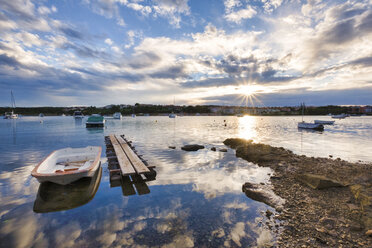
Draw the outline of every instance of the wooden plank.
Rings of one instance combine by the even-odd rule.
[[[135,195],[136,193],[136,192],[132,184],[133,183],[130,179],[129,176],[123,176],[125,177],[121,177],[121,181],[122,191],[123,195],[126,196]]]
[[[136,172],[127,157],[120,145],[114,136],[115,135],[110,135],[110,139],[115,151],[120,168],[123,176],[132,175],[136,174]]]
[[[128,158],[131,162],[134,168],[138,174],[140,174],[149,173],[150,171],[146,166],[134,152],[129,146],[123,138],[117,135],[116,136],[116,137],[119,143],[123,149]]]
[[[150,192],[150,190],[145,182],[139,174],[132,176],[133,182],[136,189],[137,189],[137,193],[140,195],[149,194]]]

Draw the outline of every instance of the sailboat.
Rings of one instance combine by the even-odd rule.
[[[319,130],[322,131],[324,130],[324,126],[322,124],[314,123],[310,123],[304,122],[303,118],[304,114],[304,112],[305,104],[303,103],[301,104],[302,110],[302,121],[300,122],[298,122],[298,128],[305,129]]]
[[[18,114],[16,114],[15,115],[14,110],[16,107],[14,96],[12,90],[11,92],[11,105],[12,111],[10,112],[6,112],[4,116],[4,119],[16,119],[18,118]]]
[[[174,113],[174,110],[172,111],[173,112],[169,114],[169,118],[176,118],[177,115]],[[175,96],[174,98],[173,105],[173,109],[174,109],[175,104]]]

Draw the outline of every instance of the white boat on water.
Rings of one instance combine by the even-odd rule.
[[[12,111],[10,112],[6,112],[4,115],[4,119],[17,119],[19,117],[17,113],[16,115],[14,112],[15,107],[16,109],[15,99],[13,94],[11,90],[11,105]]]
[[[113,118],[116,119],[122,119],[122,114],[119,112],[117,112],[113,114]]]
[[[302,121],[300,122],[298,122],[298,128],[303,129],[308,129],[317,130],[321,131],[324,130],[324,126],[322,124],[314,123],[310,123],[304,122],[303,118],[304,114],[305,104],[303,103],[301,104],[302,112]]]
[[[298,124],[298,128],[305,129],[307,129],[320,130],[320,131],[324,130],[324,126],[321,124],[311,123],[303,122],[299,122]]]
[[[50,154],[32,170],[31,175],[36,178],[40,183],[49,181],[58,184],[65,185],[84,177],[92,177],[95,173],[95,172],[99,167],[100,163],[100,159],[102,148],[95,146],[90,146],[83,148],[67,148],[54,151]]]
[[[343,113],[343,114],[336,115],[332,115],[332,118],[337,119],[343,119],[347,117],[348,117],[348,115]]]
[[[80,111],[75,111],[73,115],[75,117],[73,118],[79,119],[80,118],[84,118],[84,116],[82,112]]]
[[[327,125],[333,125],[335,121],[331,121],[319,120],[314,120],[314,123],[318,124]]]

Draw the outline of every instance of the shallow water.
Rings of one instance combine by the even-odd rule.
[[[210,151],[211,146],[222,148],[224,138],[239,137],[290,149],[299,154],[327,157],[331,155],[353,161],[361,160],[372,162],[372,155],[368,149],[372,144],[372,117],[353,117],[337,121],[335,126],[326,126],[324,133],[299,131],[296,123],[302,117],[200,117],[164,117],[126,117],[121,120],[108,119],[104,129],[85,129],[84,121],[76,121],[71,117],[24,117],[17,120],[0,120],[0,187],[0,245],[6,247],[54,246],[63,247],[107,246],[180,247],[204,246],[215,247],[223,246],[240,247],[255,246],[271,240],[274,235],[264,228],[259,221],[266,221],[261,213],[270,207],[247,198],[241,189],[245,181],[268,183],[271,171],[235,157],[233,149],[226,153]],[[55,185],[41,185],[29,175],[35,165],[53,150],[68,147],[81,147],[89,145],[102,146],[102,170],[91,180],[80,181],[73,187],[59,187]],[[155,180],[146,183],[149,191],[141,191],[139,186],[135,195],[123,196],[127,188],[120,185],[111,188],[105,155],[104,136],[111,133],[125,134],[127,139],[132,140],[138,152],[151,164],[156,166],[157,175]],[[182,145],[192,143],[205,145],[206,149],[195,152],[186,152],[179,149]],[[305,117],[305,120],[330,119],[324,117]],[[175,150],[169,149],[168,146],[177,146]]]

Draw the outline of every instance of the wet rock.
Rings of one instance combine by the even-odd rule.
[[[274,214],[269,210],[266,210],[266,217],[269,218]]]
[[[221,152],[227,152],[227,149],[225,148],[223,148],[218,150]]]
[[[301,174],[297,176],[297,179],[308,186],[314,189],[326,189],[332,187],[344,187],[345,185],[340,182],[337,181],[326,177],[321,175],[318,175],[307,173],[303,174]]]
[[[169,146],[170,149],[176,149],[176,147],[174,146]]]
[[[278,210],[279,211],[283,209],[283,204],[285,203],[284,199],[283,199],[276,195],[268,185],[253,184],[253,183],[246,182],[242,187],[242,191],[246,194],[246,196],[256,201],[262,202]]]
[[[211,149],[212,151],[216,151],[216,147],[212,147]]]
[[[186,145],[180,148],[183,150],[188,151],[196,151],[200,149],[204,149],[205,147],[201,145],[195,144],[189,144],[191,145]]]
[[[361,211],[362,215],[361,218],[364,226],[366,230],[372,229],[372,189],[371,185],[365,186],[367,185],[362,185],[356,184],[358,185],[354,185],[350,186],[350,189],[354,196],[354,197],[359,203],[361,207]]]

